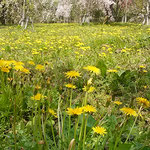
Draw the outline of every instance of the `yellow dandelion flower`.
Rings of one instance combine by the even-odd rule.
[[[137,116],[137,115],[136,111],[130,108],[126,107],[122,108],[120,110],[127,115],[133,116]]]
[[[87,81],[87,85],[91,85],[92,83],[93,78],[91,78]]]
[[[65,73],[67,78],[73,78],[80,77],[80,73],[76,71],[69,71]]]
[[[0,61],[0,67],[7,67],[11,65],[13,63],[11,61],[1,60]]]
[[[82,108],[84,112],[96,112],[96,108],[91,105],[85,105],[87,106],[83,106]]]
[[[138,103],[144,105],[142,106],[149,107],[150,106],[150,102],[146,99],[142,97],[140,97],[136,98],[136,99]]]
[[[68,115],[80,115],[84,112],[83,111],[82,107],[77,108],[79,107],[72,109],[74,108],[67,108],[68,112],[67,110]]]
[[[65,86],[68,88],[76,89],[76,86],[72,84],[66,84]]]
[[[88,87],[86,86],[85,86],[81,89],[86,92],[87,90],[88,92]]]
[[[124,51],[124,53],[128,51],[124,50],[126,49],[122,49],[121,52],[123,53]]]
[[[33,65],[34,65],[36,64],[32,61],[28,61],[28,64]]]
[[[0,60],[0,67],[4,67],[5,65],[5,61],[4,60]]]
[[[98,75],[99,73],[100,75],[100,69],[96,68],[98,67],[92,66],[86,66],[88,67],[84,67],[82,68],[88,71],[92,72]]]
[[[144,73],[147,73],[147,70],[143,70]]]
[[[35,100],[40,100],[45,96],[41,95],[43,94],[38,93],[34,96],[30,98],[32,99]]]
[[[78,108],[78,107],[73,110],[75,111],[73,111],[75,115],[81,115],[83,113],[83,109],[82,108]]]
[[[48,76],[47,83],[48,84],[50,84],[51,77],[50,79]]]
[[[102,54],[105,58],[106,57],[106,53],[103,52]]]
[[[119,101],[114,101],[115,104],[120,105],[123,103]]]
[[[69,114],[67,115],[74,115],[73,108],[67,108],[67,111],[65,111]]]
[[[107,72],[111,72],[115,73],[118,72],[118,71],[114,69],[111,69],[107,70]]]
[[[13,62],[15,66],[23,66],[25,64],[22,62]]]
[[[35,89],[39,90],[37,89],[41,89],[41,86],[37,85],[36,84]]]
[[[17,71],[22,70],[25,68],[21,65],[15,65],[14,69]]]
[[[57,118],[57,113],[53,110],[49,108],[48,111],[50,114]]]
[[[92,93],[95,89],[96,88],[91,86],[88,91],[88,93]]]
[[[95,89],[95,87],[91,86],[90,87],[86,86],[85,85],[83,89],[82,87],[83,91],[90,93],[92,93]]]
[[[8,68],[4,67],[2,67],[1,70],[2,72],[9,73],[10,71]]]
[[[44,70],[46,68],[42,65],[38,64],[39,65],[36,65],[35,69],[38,70]]]
[[[100,126],[96,126],[98,127],[94,127],[92,128],[94,132],[103,136],[107,133],[105,128]]]
[[[139,68],[141,68],[145,69],[146,67],[142,65],[140,65]]]
[[[27,69],[25,68],[24,67],[21,71],[27,74],[29,74],[31,72]]]

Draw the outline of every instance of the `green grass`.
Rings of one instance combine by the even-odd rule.
[[[34,29],[30,27],[26,30],[24,30],[18,26],[0,26],[0,147],[5,150],[11,149],[40,150],[54,150],[58,149],[65,150],[70,146],[70,150],[77,149],[94,150],[92,149],[121,150],[125,149],[134,150],[150,149],[150,127],[149,129],[150,119],[149,108],[138,104],[136,98],[141,97],[146,98],[148,104],[150,97],[150,66],[150,27],[137,24],[114,24],[108,25],[96,25],[92,24],[83,26],[76,24],[35,24]],[[97,112],[82,112],[82,114],[69,116],[67,112],[67,108],[75,108],[87,105],[93,105]],[[119,110],[124,107],[129,107],[136,111],[139,116],[127,116]],[[80,73],[80,77],[74,78],[66,78],[65,72],[74,70]],[[103,135],[94,133],[92,127],[101,126],[105,128],[107,133]],[[87,66],[96,66],[101,74],[87,71],[83,68]],[[64,86],[69,83],[76,86],[75,90]],[[121,101],[121,105],[114,104],[114,101]],[[88,91],[94,87],[95,91]],[[43,66],[36,68],[39,64]],[[75,141],[70,143],[74,137]],[[49,113],[49,108],[53,110]]]

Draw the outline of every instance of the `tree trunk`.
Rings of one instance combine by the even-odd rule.
[[[125,10],[124,21],[126,24],[127,20],[127,10],[128,4],[128,0],[126,0],[125,3]]]
[[[26,0],[24,0],[23,3],[22,17],[20,21],[19,20],[19,24],[23,27],[25,25],[26,15],[26,7],[25,9],[26,5]]]
[[[6,24],[5,19],[6,6],[4,3],[2,6],[2,12],[0,17],[0,21],[2,25],[5,25]],[[0,5],[2,1],[3,0],[0,0]]]
[[[125,13],[124,20],[125,24],[127,21],[127,14]]]
[[[149,25],[149,6],[150,0],[147,0],[146,11],[146,25]]]

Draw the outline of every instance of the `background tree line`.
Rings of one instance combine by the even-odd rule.
[[[0,20],[1,24],[19,24],[22,26],[27,27],[28,23],[39,22],[43,23],[62,22],[79,22],[81,23],[93,21],[94,22],[103,22],[103,23],[115,21],[116,22],[137,22],[149,25],[149,17],[150,15],[149,10],[150,4],[150,0],[0,0]]]

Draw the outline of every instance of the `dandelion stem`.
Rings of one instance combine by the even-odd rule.
[[[55,146],[56,147],[57,147],[55,137],[53,126],[51,117],[50,120],[50,121],[52,133]]]
[[[62,135],[63,143],[65,141],[64,130],[65,118],[66,117],[64,112],[62,122]]]
[[[61,127],[60,114],[60,106],[61,96],[59,96],[58,107],[57,114],[58,118],[58,122],[59,136],[59,140],[61,139]],[[59,142],[59,150],[61,145],[60,141]]]
[[[82,106],[85,106],[87,104],[87,100],[88,92],[86,92],[84,100],[82,104]]]
[[[137,115],[131,128],[126,140],[125,142],[126,144],[131,134],[137,120],[138,116],[139,115],[142,108],[142,106],[141,106],[138,112],[138,115]]]
[[[84,131],[83,146],[83,150],[84,150],[85,146],[86,133],[87,122],[88,118],[88,114],[87,114],[85,122]]]
[[[79,142],[78,146],[78,150],[80,149],[80,145],[82,140],[81,141],[82,137],[83,131],[85,120],[85,113],[83,113],[83,117],[82,124],[80,129]]]
[[[76,141],[76,134],[78,126],[79,120],[79,115],[77,119],[76,118],[76,123],[74,131],[74,138]]]
[[[123,127],[122,127],[118,137],[116,139],[115,143],[114,150],[116,150],[116,148],[117,146],[122,133],[126,124],[128,117],[126,115],[126,118],[124,122]]]
[[[95,150],[98,150],[98,144],[100,137],[100,136],[97,137],[97,141],[96,145]]]
[[[13,130],[14,134],[14,140],[15,146],[15,150],[17,150],[16,140],[17,142],[16,133],[16,99],[14,99],[14,122],[13,120],[14,123],[13,128],[14,132]]]
[[[46,149],[48,150],[48,145],[46,137],[46,130],[45,132],[46,128],[45,127],[43,113],[42,116],[42,126],[44,138],[46,146]]]
[[[80,145],[82,140],[81,140],[83,135],[81,134],[83,134],[83,130],[85,125],[85,113],[83,113],[83,117],[82,124],[80,130],[79,140],[78,149],[80,149]],[[85,97],[83,101],[82,106],[85,106],[87,103],[87,99],[88,93],[86,91]]]
[[[71,124],[71,116],[69,116],[69,125],[68,138],[70,142],[70,136]],[[73,89],[71,89],[70,100],[70,107],[71,109],[72,99],[72,95]],[[73,84],[73,81],[72,82]]]

